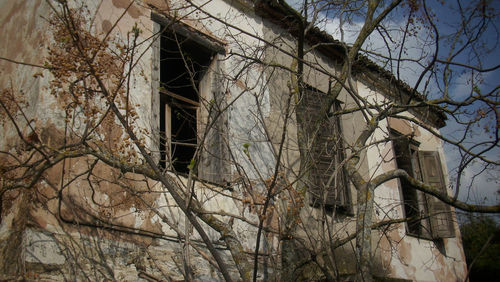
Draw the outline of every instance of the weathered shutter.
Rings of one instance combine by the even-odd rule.
[[[426,195],[427,206],[430,217],[432,237],[434,238],[453,237],[455,236],[454,228],[450,206],[430,195]],[[425,183],[432,186],[443,193],[446,193],[446,188],[441,167],[441,163],[438,152],[434,151],[419,151],[419,159],[423,178]]]
[[[343,147],[340,126],[340,121],[338,117],[323,117],[319,116],[322,107],[326,101],[326,95],[318,91],[309,90],[305,91],[304,100],[306,114],[305,117],[305,129],[310,139],[313,139],[310,153],[311,161],[311,166],[309,176],[309,191],[311,195],[313,205],[322,205],[348,208],[349,203],[346,186],[347,186],[343,168],[339,167],[343,157]]]
[[[421,208],[422,204],[420,200],[422,195],[419,195],[417,190],[405,179],[400,179],[403,205],[404,205],[405,217],[408,218],[407,227],[409,234],[421,236],[423,228],[421,218]],[[410,139],[397,136],[393,141],[396,160],[398,168],[404,170],[411,176],[417,179],[421,180],[421,175],[418,166],[418,159],[416,159],[415,151],[410,148]]]
[[[200,109],[208,112],[208,117],[203,120],[206,132],[202,131],[205,136],[205,140],[201,154],[200,161],[198,165],[198,178],[217,184],[226,185],[229,180],[229,166],[227,160],[229,154],[227,144],[227,111],[223,111],[226,105],[225,94],[223,90],[223,78],[220,72],[220,63],[216,55],[216,60],[207,71],[200,84],[200,91],[206,91],[204,98],[207,102],[206,109]]]

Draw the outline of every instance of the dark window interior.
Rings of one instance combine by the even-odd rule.
[[[212,52],[194,41],[170,31],[165,31],[161,37],[160,68],[160,108],[160,129],[162,133],[160,139],[161,163],[164,168],[169,168],[181,173],[189,173],[188,166],[195,153],[197,144],[197,112],[199,103],[198,86],[211,61]],[[167,127],[165,106],[170,106],[170,133],[166,132]],[[170,148],[167,148],[166,136],[171,136]]]
[[[417,191],[409,182],[404,179],[400,179],[402,187],[402,192],[403,196],[405,213],[407,218],[411,218],[413,219],[408,221],[408,231],[413,234],[420,234],[421,230],[419,206]],[[412,157],[416,154],[415,150],[411,148],[409,140],[403,137],[397,137],[394,141],[394,149],[396,156],[396,160],[398,168],[405,170],[409,175],[418,178],[415,172],[415,161],[412,161]]]
[[[407,219],[407,234],[421,238],[434,240],[438,249],[444,254],[444,247],[441,241],[441,238],[455,237],[453,220],[449,206],[432,196],[419,191],[408,181],[401,178],[401,190],[405,215]],[[443,191],[446,192],[442,176],[441,163],[439,155],[436,151],[430,151],[418,150],[419,143],[408,137],[395,132],[391,132],[396,160],[398,168],[405,170],[411,176],[416,179]]]

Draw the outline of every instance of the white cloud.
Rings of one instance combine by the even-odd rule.
[[[356,22],[349,24],[344,24],[343,30],[344,34],[343,42],[350,44],[354,43],[360,30],[362,26],[362,22]],[[342,36],[340,26],[340,22],[338,18],[332,19],[326,19],[323,25],[319,27],[322,28],[336,39],[338,40],[342,40]]]

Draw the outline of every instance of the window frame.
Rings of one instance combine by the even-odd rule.
[[[403,179],[398,179],[400,196],[402,206],[403,216],[406,219],[409,213],[409,205],[405,199],[410,199],[409,201],[416,201],[419,216],[415,219],[405,221],[405,226],[406,234],[412,236],[424,239],[432,240],[455,237],[452,213],[450,207],[431,195],[428,195],[411,187],[412,185]],[[396,167],[404,170],[411,176],[418,180],[430,185],[427,167],[424,163],[423,154],[432,155],[434,159],[435,165],[434,169],[437,173],[440,183],[436,188],[446,193],[446,188],[441,160],[437,151],[427,151],[419,149],[420,143],[416,141],[410,136],[404,135],[393,129],[390,129],[394,159],[396,163]],[[407,143],[409,156],[402,156],[403,152],[399,152],[397,141]],[[406,165],[401,163],[403,158],[409,158],[411,165],[411,172],[405,168]],[[436,222],[437,219],[445,222],[447,226],[440,226]],[[419,224],[417,229],[409,224]],[[413,192],[415,196],[408,195]]]
[[[161,164],[167,169],[182,174],[188,174],[194,157],[199,143],[199,125],[201,90],[201,82],[206,75],[213,59],[213,51],[209,49],[199,50],[202,46],[197,42],[178,34],[176,30],[165,28],[160,34],[160,86],[159,91],[160,99],[159,103],[160,111],[160,131],[164,138],[164,143],[160,143]]]
[[[323,101],[328,98],[327,94],[311,86],[304,87],[304,110],[309,113],[308,120],[304,123],[313,122],[312,128],[309,124],[302,124],[309,127],[305,131],[313,139],[309,153],[312,159],[309,169],[309,179],[307,180],[309,188],[309,205],[316,208],[324,208],[328,211],[338,210],[352,215],[352,205],[349,184],[347,180],[347,174],[343,165],[340,172],[335,171],[345,158],[345,150],[344,141],[342,137],[342,123],[339,115],[331,115],[331,113],[337,111],[340,107],[341,102],[336,100],[324,119],[312,114],[318,112],[317,108],[324,104]],[[336,136],[332,143],[335,143],[336,149],[332,156],[335,160],[325,163],[324,156],[329,154],[328,150],[331,145],[331,139],[327,135],[326,140],[320,139],[325,131]],[[313,95],[318,97],[312,98],[306,95]],[[337,176],[332,175],[333,171],[337,173]],[[322,122],[318,125],[315,125],[316,122]],[[322,178],[326,181],[319,182]],[[323,128],[328,125],[328,129]],[[321,165],[326,163],[326,167]],[[308,104],[311,102],[315,104]],[[328,185],[328,187],[323,186]]]
[[[227,113],[220,113],[213,109],[214,105],[203,101],[215,100],[218,102],[216,106],[219,111],[222,109],[221,105],[225,103],[224,92],[216,87],[220,79],[220,75],[215,73],[221,71],[221,58],[225,56],[225,48],[222,43],[210,36],[202,33],[178,21],[173,21],[164,16],[152,13],[151,17],[154,23],[154,32],[160,34],[153,44],[153,67],[152,87],[153,91],[151,100],[152,106],[152,128],[158,133],[157,138],[153,143],[158,153],[154,153],[155,158],[167,170],[173,170],[172,161],[175,157],[172,152],[172,145],[188,146],[197,147],[202,146],[194,168],[194,176],[199,180],[216,184],[227,184],[230,173],[230,168],[226,159],[225,144],[219,145],[211,144],[211,140],[205,140],[202,145],[200,141],[201,136],[215,136],[217,140],[226,139],[218,135],[227,135]],[[187,53],[195,57],[205,56],[200,60],[204,62],[198,70],[202,70],[196,80],[196,88],[197,96],[195,100],[174,89],[170,89],[164,85],[164,79],[161,72],[163,67],[162,41],[164,36],[170,38],[181,37],[184,43],[198,47]],[[172,110],[177,103],[192,108],[196,114],[193,118],[196,125],[196,139],[193,145],[172,142]],[[207,128],[203,121],[213,119],[216,114],[218,118],[213,123],[213,128]],[[218,152],[222,152],[221,157],[215,157],[213,153],[206,151],[210,148],[217,147]],[[188,168],[179,174],[186,175],[189,170]],[[202,171],[198,170],[199,166],[203,166]],[[210,81],[204,81],[207,76]],[[175,52],[174,47],[169,47]],[[220,172],[216,174],[213,170]],[[207,167],[207,163],[212,164]]]

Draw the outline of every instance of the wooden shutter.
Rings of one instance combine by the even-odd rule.
[[[434,238],[453,237],[455,236],[453,221],[450,206],[431,195],[426,195],[427,206],[430,217],[432,237]],[[438,152],[434,151],[419,151],[419,160],[422,172],[423,179],[425,183],[434,187],[443,193],[447,193],[442,171],[440,158]]]
[[[304,126],[310,140],[312,139],[312,143],[310,155],[311,159],[311,164],[309,178],[309,191],[311,195],[313,205],[322,205],[323,203],[327,206],[348,208],[349,204],[347,189],[347,183],[343,168],[339,167],[343,159],[343,148],[340,125],[340,119],[336,117],[319,116],[322,107],[326,101],[327,95],[316,90],[306,90],[303,97],[305,106],[305,117]]]
[[[206,95],[203,97],[207,102],[207,108],[201,109],[203,111],[208,111],[208,117],[202,122],[206,122],[205,126],[212,124],[209,128],[205,127],[203,128],[209,132],[203,132],[206,136],[200,161],[198,165],[198,177],[206,181],[223,185],[226,185],[229,180],[229,165],[227,161],[229,154],[227,143],[227,111],[224,111],[226,103],[225,98],[225,94],[223,90],[223,79],[220,70],[219,60],[213,62],[212,67],[208,68],[200,84],[200,91],[204,91]]]

